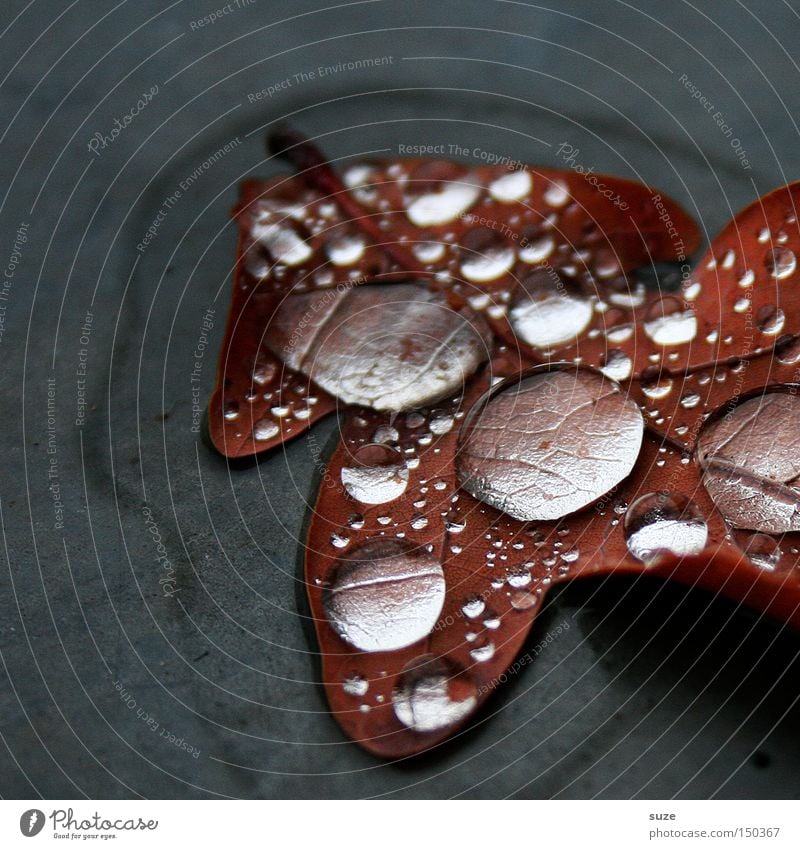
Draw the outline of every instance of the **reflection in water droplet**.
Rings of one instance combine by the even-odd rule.
[[[474,419],[462,434],[457,461],[459,478],[464,488],[478,499],[523,521],[552,520],[579,510],[602,496],[628,475],[637,460],[645,427],[639,407],[612,382],[593,372],[566,369],[536,372],[502,388],[474,413]]]
[[[393,693],[393,705],[396,716],[407,727],[418,732],[431,732],[452,726],[467,717],[477,703],[477,690],[473,681],[464,672],[459,670],[451,663],[428,655],[416,659],[407,665]]]
[[[325,612],[331,625],[343,640],[363,651],[390,651],[411,645],[429,634],[440,614],[445,596],[445,581],[441,566],[433,556],[404,547],[400,542],[379,538],[367,542],[340,559],[330,586],[324,595]]]
[[[385,445],[379,444],[368,444],[361,447],[354,453],[352,465],[341,468],[341,480],[347,492],[351,497],[364,504],[381,504],[389,502],[401,496],[406,490],[409,479],[409,472],[399,452]]]
[[[632,555],[641,561],[647,563],[655,559],[662,553],[684,556],[698,553],[704,549],[708,535],[706,522],[698,507],[689,499],[682,495],[665,492],[656,492],[642,496],[632,503],[626,514],[624,525],[627,545]]]
[[[797,264],[794,252],[788,248],[780,247],[768,251],[764,261],[770,274],[776,279],[784,279],[794,273]]]
[[[517,170],[510,173],[503,175],[492,181],[488,188],[491,197],[502,203],[509,203],[521,200],[530,193],[532,186],[532,181],[529,173],[525,170]]]
[[[687,409],[693,409],[700,403],[701,399],[700,395],[694,392],[690,392],[681,397],[681,406]]]
[[[236,420],[239,415],[239,407],[238,402],[232,401],[226,403],[224,409],[224,416],[225,420],[230,421]]]
[[[800,362],[800,337],[792,338],[780,340],[776,346],[776,355],[779,361],[783,364],[791,365]]]
[[[695,313],[690,309],[685,309],[677,298],[665,297],[651,307],[644,325],[644,330],[648,337],[657,344],[666,346],[684,344],[693,340],[697,332],[697,321]]]
[[[775,306],[764,305],[760,308],[756,318],[756,322],[759,330],[766,335],[777,335],[783,329],[785,322],[785,315],[782,309]]]
[[[278,435],[279,431],[279,427],[273,420],[264,418],[255,423],[253,434],[256,440],[261,441],[269,440]]]
[[[572,341],[589,325],[593,314],[592,300],[582,292],[576,283],[562,278],[553,272],[543,269],[530,274],[522,283],[515,304],[510,313],[510,321],[515,334],[526,343],[541,348],[547,348]]]
[[[641,388],[644,395],[651,400],[659,400],[665,398],[671,391],[673,384],[673,380],[667,373],[663,372],[656,366],[644,370],[642,374],[641,381]]]
[[[702,482],[722,514],[735,527],[771,533],[782,533],[800,530],[800,426],[800,398],[789,391],[773,391],[748,399],[706,423],[697,442],[696,455],[703,473]]]
[[[525,611],[534,607],[538,602],[540,598],[536,594],[520,590],[512,593],[510,601],[512,608],[518,611]]]
[[[753,285],[755,278],[755,274],[753,270],[748,270],[738,279],[738,285],[743,288],[747,288]]]
[[[774,537],[761,533],[756,533],[752,535],[747,543],[745,551],[749,558],[757,565],[763,569],[770,571],[774,571],[780,561],[782,553],[779,543]]]

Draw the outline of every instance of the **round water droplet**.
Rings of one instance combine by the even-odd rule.
[[[516,170],[499,177],[490,183],[488,189],[492,198],[502,203],[510,203],[522,200],[530,193],[532,186],[532,180],[530,174],[525,170]]]
[[[770,274],[776,279],[780,280],[786,278],[795,272],[797,263],[795,253],[791,250],[784,247],[779,247],[768,251],[765,258],[765,263]]]
[[[230,401],[225,404],[224,411],[224,417],[226,421],[232,421],[237,419],[239,415],[239,406],[237,402],[234,401]]]
[[[442,259],[445,253],[445,244],[438,242],[419,242],[412,247],[412,251],[417,259],[421,262],[426,264],[430,264],[438,262]]]
[[[462,614],[468,618],[477,618],[485,611],[485,603],[481,598],[476,596],[467,600],[462,607]]]
[[[665,553],[680,556],[697,554],[705,548],[708,533],[705,519],[694,502],[682,495],[665,492],[655,492],[640,497],[632,503],[626,514],[624,525],[627,545],[632,555],[642,562],[648,563]]]
[[[705,424],[697,442],[696,456],[703,473],[702,482],[720,511],[731,524],[737,527],[776,534],[800,530],[800,398],[788,391],[772,391],[745,400],[730,410],[723,410]]]
[[[454,424],[454,418],[451,414],[439,413],[433,416],[430,423],[430,429],[433,434],[439,436],[448,433],[452,428]]]
[[[746,544],[745,551],[750,560],[763,569],[770,571],[774,571],[778,565],[782,556],[782,551],[778,542],[774,537],[761,533],[755,533],[749,539]]]
[[[658,367],[654,366],[646,369],[642,374],[641,381],[641,388],[644,395],[651,400],[659,400],[668,396],[672,389],[673,383],[672,378]]]
[[[267,441],[277,436],[280,431],[278,425],[271,419],[264,418],[256,422],[253,433],[256,440],[261,441]]]
[[[414,514],[409,522],[413,530],[422,530],[428,526],[428,518],[421,514]]]
[[[800,362],[800,337],[789,337],[778,342],[776,346],[776,355],[779,361],[783,364],[791,365]]]
[[[759,330],[766,335],[777,335],[783,329],[785,322],[785,315],[782,309],[775,306],[765,305],[760,308],[756,317],[756,322]]]
[[[500,277],[511,269],[517,259],[514,249],[506,243],[498,233],[488,228],[471,229],[464,237],[462,243],[460,271],[464,278],[475,283],[489,282]]]
[[[428,635],[438,619],[445,598],[445,580],[441,565],[432,555],[410,549],[398,541],[379,538],[367,542],[340,558],[330,585],[324,595],[325,612],[331,625],[341,638],[362,651],[391,651],[409,646]]]
[[[468,176],[461,179],[453,179],[456,173],[463,172],[460,167],[450,163],[429,162],[419,166],[409,179],[407,215],[410,221],[418,227],[438,226],[452,222],[469,209],[479,199],[482,189]]]
[[[390,425],[380,425],[375,431],[373,435],[373,442],[381,444],[394,442],[398,442],[400,438],[400,434],[396,428]]]
[[[490,642],[482,646],[476,647],[470,651],[470,655],[474,661],[479,663],[491,660],[495,652],[495,646]]]
[[[697,321],[695,313],[690,309],[686,309],[676,297],[664,297],[650,307],[644,326],[644,330],[648,337],[657,344],[667,346],[685,344],[693,340],[697,332]]]
[[[476,498],[523,521],[552,520],[576,511],[600,498],[629,474],[638,457],[645,426],[638,406],[611,381],[601,375],[581,369],[538,370],[494,392],[485,404],[477,406],[462,433],[457,462],[459,477],[464,488]]]
[[[329,258],[332,263],[338,266],[346,266],[351,265],[359,261],[364,254],[366,247],[364,240],[359,236],[351,234],[345,234],[334,238],[327,244],[326,249]]]
[[[542,269],[530,274],[522,283],[510,315],[510,323],[517,336],[530,345],[545,349],[572,341],[587,328],[592,318],[593,308],[591,299],[584,293],[576,282],[562,277],[552,270]]]
[[[524,262],[530,264],[537,264],[545,261],[550,255],[555,247],[555,241],[550,235],[544,235],[526,241],[521,246],[519,250],[519,258]]]
[[[518,590],[511,594],[510,602],[513,609],[519,611],[526,611],[536,606],[539,600],[539,596],[534,593]]]
[[[602,373],[612,380],[619,381],[623,381],[628,379],[632,373],[633,365],[631,358],[624,352],[618,349],[611,349],[604,356],[604,364],[601,369]]]
[[[272,320],[265,339],[275,354],[312,379],[320,386],[347,403],[394,411],[418,408],[453,394],[487,357],[486,328],[484,320],[467,308],[459,311],[452,308],[444,297],[412,282],[359,286],[340,292],[316,290],[312,293],[286,297]]]
[[[383,444],[368,444],[361,447],[354,453],[351,464],[341,468],[341,479],[347,493],[356,500],[364,504],[382,504],[387,503],[401,496],[406,490],[409,479],[409,472],[399,452]]]
[[[393,705],[396,716],[406,727],[418,732],[431,732],[450,727],[467,717],[477,704],[477,688],[469,676],[448,661],[427,655],[413,660],[404,670],[393,693]]]
[[[560,181],[551,181],[547,189],[544,194],[544,201],[549,205],[553,207],[560,207],[565,205],[569,199],[569,191],[567,185]]]

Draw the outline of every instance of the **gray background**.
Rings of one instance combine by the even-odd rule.
[[[3,0],[1,15],[0,261],[5,269],[20,222],[31,225],[10,293],[0,354],[4,404],[0,626],[0,792],[7,797],[309,797],[591,797],[798,797],[798,638],[722,600],[645,580],[578,584],[557,594],[534,628],[532,645],[565,619],[571,627],[494,698],[472,728],[425,757],[394,765],[379,762],[345,740],[326,710],[301,582],[300,555],[307,501],[315,490],[312,442],[303,438],[258,466],[231,470],[192,433],[190,374],[202,316],[211,307],[217,318],[200,377],[204,399],[212,384],[227,302],[235,235],[227,216],[243,177],[277,170],[264,158],[261,127],[288,117],[338,158],[419,143],[451,143],[554,166],[561,141],[574,145],[584,166],[643,180],[675,196],[698,218],[707,236],[758,194],[800,175],[797,8],[782,2],[551,2],[463,2],[251,3],[198,30],[190,24],[220,5],[207,2],[30,2]],[[247,95],[318,65],[389,55],[393,64],[294,84],[254,104]],[[240,142],[181,195],[144,253],[135,250],[165,200],[206,158],[238,136]],[[148,504],[177,573],[178,594],[166,600],[159,589],[160,568],[142,510]],[[86,147],[155,84],[159,94],[98,157]],[[88,309],[94,316],[88,352],[86,425],[75,426],[81,328]],[[724,133],[679,80],[684,73],[712,103],[747,153],[752,169],[744,170]],[[65,526],[57,529],[48,477],[50,456],[56,458]],[[147,717],[201,752],[197,759],[150,729]],[[57,386],[52,442],[47,431],[47,380]],[[316,428],[314,440],[329,451],[335,420]]]

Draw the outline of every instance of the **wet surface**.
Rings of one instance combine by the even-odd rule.
[[[398,765],[381,763],[348,742],[327,712],[298,562],[305,519],[336,429],[333,419],[249,470],[229,467],[201,442],[194,399],[208,397],[227,305],[236,235],[228,217],[241,178],[279,170],[264,158],[259,125],[295,109],[307,134],[325,133],[331,156],[397,155],[399,142],[446,144],[489,153],[566,168],[558,147],[567,141],[588,168],[645,180],[680,199],[714,235],[734,211],[800,171],[788,116],[797,112],[792,90],[775,93],[709,21],[651,3],[645,16],[578,3],[567,16],[520,9],[509,37],[463,30],[402,30],[367,34],[345,51],[352,57],[394,54],[395,65],[328,77],[319,87],[292,86],[280,99],[247,99],[271,81],[342,59],[342,39],[285,54],[286,45],[394,26],[487,27],[485,4],[354,7],[276,26],[268,6],[255,5],[200,33],[189,29],[192,12],[145,2],[116,10],[71,52],[64,52],[93,23],[80,8],[66,11],[56,31],[22,59],[25,49],[63,6],[16,22],[6,62],[21,60],[3,91],[9,117],[20,111],[3,142],[5,255],[11,257],[21,223],[29,225],[5,320],[3,390],[11,404],[6,471],[0,484],[8,566],[2,577],[2,731],[0,783],[4,796],[417,796],[792,796],[797,794],[797,638],[723,600],[646,580],[596,582],[561,590],[538,619],[528,645],[536,660],[493,695],[473,728],[424,758]],[[469,683],[418,661],[403,687],[385,695],[400,722],[434,724],[471,704]],[[744,12],[716,2],[703,10],[726,27],[773,82],[793,74],[790,61]],[[765,244],[757,266],[723,268],[746,294],[757,271],[789,285],[796,261],[780,244]],[[677,80],[683,73],[701,84],[747,149],[753,168],[745,172],[729,142]],[[161,92],[130,128],[96,156],[85,145],[156,83]],[[475,93],[475,62],[400,61],[401,55],[493,55],[533,70],[522,75],[482,62],[480,92]],[[690,317],[666,309],[652,317],[651,332],[666,344],[695,331]],[[469,198],[436,198],[436,175],[427,175],[419,215],[453,215]],[[767,570],[781,563],[769,536],[745,529],[737,540]],[[263,232],[264,251],[298,263],[304,249],[280,232]],[[756,341],[782,333],[779,303],[755,309]],[[324,250],[332,260],[349,263],[361,248],[348,234],[332,234]],[[757,3],[779,38],[796,24],[791,11]],[[502,269],[503,252],[489,250],[490,261],[470,264],[466,251],[457,257],[479,279]],[[56,380],[55,454],[48,453],[47,400],[49,377]],[[553,247],[545,237],[517,250],[521,261],[540,262]],[[525,189],[521,178],[488,188],[499,204]],[[688,413],[704,384],[670,389]],[[51,456],[56,456],[64,525],[52,498]],[[521,609],[533,600],[529,586],[512,587]],[[699,332],[693,341],[711,350],[724,343]],[[437,262],[436,247],[418,246],[423,262]],[[24,5],[5,3],[3,28]],[[707,60],[727,69],[725,82],[708,71]],[[668,32],[670,27],[703,49],[700,54]],[[624,321],[607,336],[624,344]],[[570,626],[536,651],[563,620]],[[238,138],[207,170],[201,164]],[[797,351],[787,345],[782,358],[797,363]],[[355,700],[365,683],[349,678]],[[291,410],[311,409],[300,395]],[[410,131],[409,111],[422,120]]]

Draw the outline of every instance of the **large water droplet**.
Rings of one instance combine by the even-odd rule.
[[[406,490],[409,479],[409,472],[399,452],[383,444],[367,444],[357,449],[353,456],[351,464],[341,468],[341,478],[346,491],[351,497],[364,504],[381,504],[389,502],[401,496]]]
[[[584,370],[555,370],[533,373],[493,394],[483,408],[477,408],[462,434],[457,463],[462,486],[477,498],[523,521],[556,519],[583,508],[608,492],[630,472],[638,457],[644,429],[640,408],[606,377]]]
[[[640,497],[632,503],[626,514],[624,525],[627,544],[632,555],[642,562],[648,563],[664,553],[680,556],[695,555],[705,548],[708,533],[706,523],[702,514],[694,503],[683,495],[664,492],[655,492]]]
[[[403,672],[393,693],[393,705],[396,716],[407,727],[418,732],[430,732],[449,727],[463,720],[474,708],[477,702],[477,690],[471,679],[449,662],[429,656],[423,656],[412,661]]]
[[[392,411],[417,408],[453,394],[487,356],[485,321],[467,309],[456,311],[443,298],[424,287],[408,283],[357,286],[344,292],[322,291],[286,297],[272,321],[266,339],[272,350],[292,367],[311,377],[317,384],[346,402]]]
[[[720,511],[730,523],[738,527],[770,533],[781,533],[800,530],[800,398],[790,392],[775,391],[746,400],[723,415],[717,416],[705,425],[698,440],[696,454],[703,473],[702,482]]]
[[[541,348],[547,348],[572,341],[589,325],[593,314],[593,306],[589,297],[583,293],[576,283],[560,276],[551,270],[543,269],[532,272],[522,283],[515,304],[510,313],[511,326],[518,337],[528,344]]]
[[[438,619],[445,598],[445,580],[441,565],[432,555],[414,551],[397,541],[382,539],[369,540],[340,559],[330,586],[324,594],[324,606],[329,622],[342,639],[363,651],[389,651],[406,647],[428,635]]]

